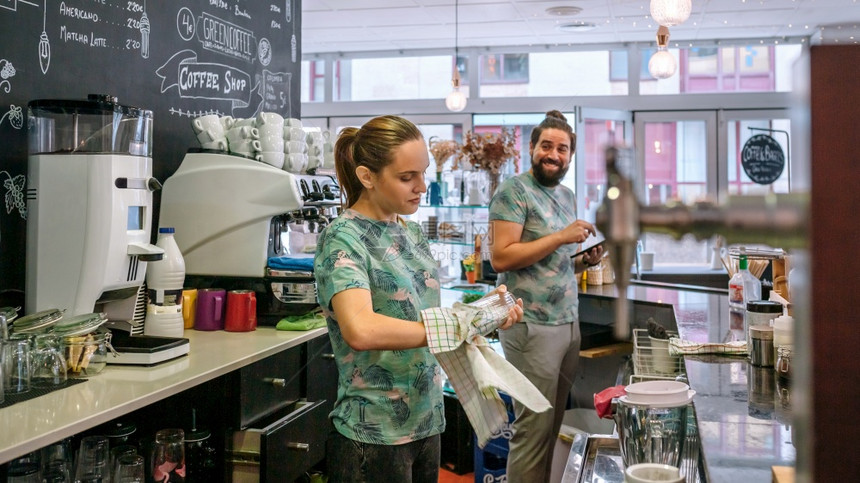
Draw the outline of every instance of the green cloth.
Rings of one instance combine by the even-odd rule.
[[[302,331],[325,327],[326,325],[326,320],[321,312],[317,312],[293,316],[287,316],[280,320],[276,326],[276,330],[295,331]]]

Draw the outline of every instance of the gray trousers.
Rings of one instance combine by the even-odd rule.
[[[507,463],[507,481],[511,483],[534,483],[547,482],[550,477],[553,453],[563,419],[568,398],[578,365],[581,336],[578,323],[550,326],[520,322],[509,329],[499,332],[505,358],[534,384],[554,407],[544,413],[535,413],[514,401],[516,419],[513,424],[513,435],[510,441]]]

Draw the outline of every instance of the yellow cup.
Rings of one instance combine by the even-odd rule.
[[[182,293],[182,312],[184,323],[184,328],[189,329],[193,328],[195,323],[196,315],[197,298],[198,292],[196,288],[185,288]]]

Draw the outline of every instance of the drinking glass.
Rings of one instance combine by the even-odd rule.
[[[116,471],[119,459],[124,456],[134,455],[138,455],[137,447],[129,444],[122,444],[110,448],[109,455],[110,453],[109,466],[112,476]]]
[[[3,371],[4,383],[3,385],[5,393],[10,394],[25,393],[31,389],[31,343],[30,338],[26,336],[12,335],[9,339],[1,342],[4,346],[3,355]]]
[[[126,454],[118,457],[113,474],[111,479],[111,483],[140,483],[144,482],[144,459],[140,455],[134,454]]]
[[[67,483],[71,481],[72,467],[73,460],[70,447],[70,440],[68,439],[43,447],[41,451],[42,478],[45,483]]]
[[[492,293],[472,302],[467,305],[483,310],[485,313],[485,317],[495,320],[503,320],[507,317],[510,310],[516,303],[514,296],[508,291],[502,294],[496,293]]]
[[[77,457],[75,476],[75,481],[103,481],[109,478],[109,470],[108,466],[109,458],[109,444],[108,440],[105,436],[97,435],[86,436],[81,439],[80,446]]]
[[[60,345],[60,341],[59,337],[53,334],[40,334],[35,336],[34,347],[32,361],[33,362],[31,380],[32,386],[36,388],[52,388],[58,385],[64,384],[67,380],[67,364]]]
[[[181,429],[162,429],[156,433],[153,448],[152,459],[150,464],[150,468],[152,476],[155,481],[184,482],[186,470],[185,465],[185,458],[184,431]]]

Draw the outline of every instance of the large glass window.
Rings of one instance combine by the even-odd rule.
[[[301,102],[324,102],[325,68],[325,62],[320,60],[312,61],[301,61]]]
[[[669,52],[673,55],[678,63],[677,74],[667,79],[656,79],[648,75],[641,76],[640,89],[641,94],[717,93],[722,92],[786,92],[792,89],[792,66],[801,54],[802,47],[798,44],[762,45],[750,45],[670,48]],[[654,49],[642,49],[641,54],[646,65]]]
[[[368,101],[422,99],[444,99],[451,90],[453,56],[449,55],[433,56],[368,58],[345,59],[335,62],[334,83],[334,101]],[[464,86],[460,88],[468,95],[468,86]],[[465,60],[462,61],[465,70]]]
[[[734,120],[726,122],[727,150],[728,159],[726,164],[728,188],[728,194],[740,194],[747,195],[773,193],[786,193],[790,191],[791,169],[790,129],[790,121],[786,119],[752,119],[750,120]],[[767,184],[760,184],[753,181],[747,174],[743,166],[742,154],[744,147],[749,139],[758,135],[768,135],[780,146],[784,163],[784,168],[779,176],[774,182]]]

